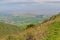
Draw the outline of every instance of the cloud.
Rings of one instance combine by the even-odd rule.
[[[12,2],[39,2],[50,1],[60,1],[60,0],[3,0],[1,1]]]
[[[60,2],[60,0],[52,0],[48,1],[50,0],[46,1],[48,0],[44,1],[44,2],[49,3],[56,3]]]
[[[58,1],[60,1],[60,0],[1,0],[0,3],[7,3],[18,2],[34,2],[43,3],[47,1],[51,2],[49,1],[55,1],[53,2]]]
[[[60,2],[60,0],[2,0],[1,2],[0,0],[0,5],[1,3],[0,7],[3,3],[4,7],[6,5],[12,6],[10,5],[14,6],[13,5],[26,7],[30,6],[34,6],[35,5],[36,6],[41,4],[51,6],[59,6],[60,4],[57,2]],[[59,4],[54,4],[57,3]]]
[[[49,5],[59,5],[60,4],[60,0],[1,0],[0,3],[1,4],[23,4],[26,5],[24,4],[36,5],[42,4]],[[59,4],[54,4],[57,3]],[[23,6],[24,5],[22,5],[22,6]]]
[[[43,2],[47,5],[54,6],[59,6],[60,8],[60,1],[56,1],[58,0],[54,1],[47,1]]]

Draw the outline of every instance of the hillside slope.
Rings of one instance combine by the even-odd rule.
[[[53,16],[48,20],[44,21],[43,23],[39,24],[34,27],[32,27],[19,34],[19,36],[20,40],[60,40],[60,14],[56,14],[58,15]],[[21,37],[20,38],[20,36],[21,36]]]
[[[20,28],[14,25],[7,24],[2,22],[0,22],[0,38],[2,38],[12,34],[18,34],[16,33],[20,32]]]
[[[21,32],[15,35],[16,34],[14,34],[7,36],[4,37],[0,39],[1,40],[60,40],[60,14],[53,16],[48,20],[45,20],[43,23],[36,25],[33,27],[33,26],[30,28],[28,28]],[[3,26],[3,28],[4,28],[4,27]],[[12,30],[13,30],[13,29],[12,28]],[[5,31],[4,30],[4,32],[5,32]],[[9,32],[10,32],[10,31],[9,30]],[[6,33],[7,33],[7,32],[6,31]]]

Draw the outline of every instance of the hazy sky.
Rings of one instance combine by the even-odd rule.
[[[1,2],[5,3],[4,2],[6,3],[11,2],[38,2],[42,3],[46,1],[60,1],[60,0],[0,0],[0,4]]]
[[[46,10],[50,9],[54,9],[55,11],[55,9],[59,10],[60,8],[60,0],[0,0],[0,11],[1,11],[5,10],[3,11],[8,10],[35,10],[48,9]]]

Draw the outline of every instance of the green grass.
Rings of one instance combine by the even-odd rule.
[[[51,25],[48,26],[48,36],[46,40],[60,40],[60,15],[56,15],[56,17],[54,21]]]
[[[49,28],[48,27],[49,31],[48,29],[49,34],[47,40],[60,40],[60,22],[54,22],[52,25],[48,26]]]
[[[16,34],[20,32],[20,28],[14,25],[7,24],[2,22],[0,22],[0,37],[2,37],[12,34]]]

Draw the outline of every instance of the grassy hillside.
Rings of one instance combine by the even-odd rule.
[[[19,34],[19,39],[22,40],[60,40],[60,14],[53,16],[48,20],[46,20],[42,23],[30,28]],[[21,37],[20,38],[20,36],[21,36]]]
[[[16,26],[8,24],[1,22],[0,23],[0,38],[3,37],[5,37],[12,34],[16,34],[20,32],[20,28]]]
[[[55,16],[53,16],[51,21],[52,21],[50,25],[48,27],[48,34],[49,32],[47,40],[60,40],[60,14],[59,14]]]
[[[0,24],[0,27],[3,27],[0,29],[0,34],[2,36],[3,35],[3,37],[0,38],[0,40],[60,40],[60,14],[51,17],[49,20],[46,20],[43,23],[40,24],[38,24],[34,26],[34,25],[29,25],[27,26],[29,28],[25,29],[24,31],[20,32],[18,34],[15,34],[18,30],[17,29],[19,29],[19,28],[16,28],[16,26],[13,26],[8,24],[9,25],[2,23]],[[7,34],[4,33],[7,33]],[[11,33],[11,32],[13,32]],[[8,34],[8,36],[7,35]],[[6,27],[6,28],[5,28]],[[16,29],[16,30],[15,29]],[[8,30],[9,30],[9,31]],[[3,33],[3,34],[2,34]],[[4,35],[3,34],[4,34]],[[5,36],[4,36],[5,35]]]

